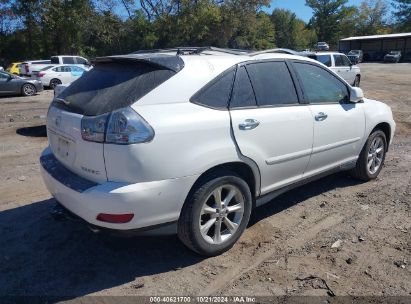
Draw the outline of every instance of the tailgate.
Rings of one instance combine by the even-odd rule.
[[[68,112],[51,106],[47,116],[47,134],[51,150],[55,156],[66,168],[84,178],[99,183],[107,181],[103,151],[103,144],[94,142],[84,141],[81,136],[81,120],[84,115]]]

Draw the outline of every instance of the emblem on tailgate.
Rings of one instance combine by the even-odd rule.
[[[86,172],[92,174],[99,175],[100,173],[100,171],[91,169],[81,166],[81,169]]]

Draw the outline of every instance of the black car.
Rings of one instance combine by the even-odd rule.
[[[43,86],[41,81],[27,78],[20,77],[10,73],[4,71],[0,71],[0,95],[8,95],[17,94],[25,96],[32,96],[38,92],[43,91]]]

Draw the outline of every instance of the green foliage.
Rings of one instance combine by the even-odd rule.
[[[275,44],[280,47],[299,50],[303,50],[311,47],[315,44],[316,40],[316,35],[314,30],[307,28],[305,23],[300,19],[298,19],[294,13],[288,10],[282,9],[274,9],[271,15],[271,20],[276,30],[275,33]]]
[[[314,12],[314,14],[310,22],[316,30],[319,41],[325,41],[332,45],[336,45],[341,32],[341,26],[342,22],[349,12],[349,9],[345,5],[347,2],[347,0],[306,0],[306,5],[310,7]]]
[[[365,35],[389,33],[392,29],[387,23],[388,6],[384,0],[365,0],[357,7],[346,7],[347,0],[306,0],[306,4],[313,9],[314,14],[308,25],[296,17],[295,13],[282,9],[274,9],[270,15],[261,9],[271,4],[269,0],[98,0],[0,0],[0,64],[5,65],[12,61],[47,58],[56,54],[76,54],[90,57],[132,52],[136,50],[182,46],[210,46],[251,49],[257,50],[277,47],[301,50],[313,47],[317,41],[325,41],[335,47],[339,38],[357,35]],[[393,5],[397,22],[396,28],[400,30],[411,30],[411,0],[395,0]]]

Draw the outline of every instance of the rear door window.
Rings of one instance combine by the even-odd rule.
[[[292,104],[298,104],[298,99],[292,78],[285,62],[281,61],[276,62],[269,62],[253,63],[246,66],[255,94],[258,106],[274,106]]]
[[[63,63],[64,64],[75,64],[75,62],[74,57],[62,57]]]
[[[68,111],[91,116],[103,114],[132,104],[177,73],[173,71],[159,66],[155,66],[144,62],[125,60],[123,61],[118,61],[99,63],[91,70],[75,81],[62,92],[58,97],[66,101],[67,105],[65,103],[54,101],[54,105],[64,109]]]
[[[256,101],[253,89],[247,72],[245,67],[243,65],[237,69],[236,78],[234,84],[233,92],[230,103],[230,107],[231,109],[235,108],[254,107],[256,106]]]
[[[331,62],[331,56],[329,55],[317,55],[315,59],[320,62],[327,66],[327,67],[331,67],[332,63]]]
[[[344,66],[344,63],[342,58],[341,55],[333,55],[335,63],[335,66]]]

